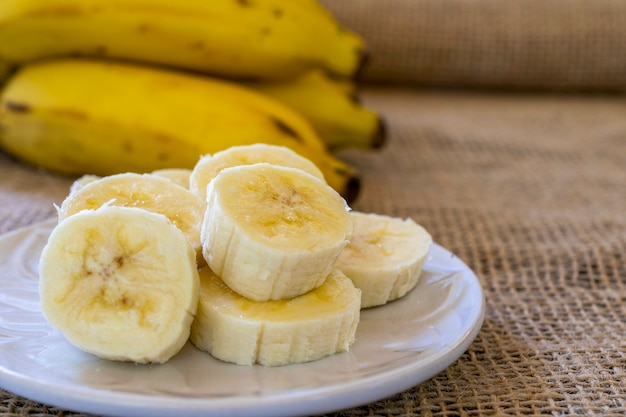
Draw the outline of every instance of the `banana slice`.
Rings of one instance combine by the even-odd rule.
[[[94,179],[74,189],[65,199],[58,209],[59,222],[85,209],[94,209],[107,204],[117,206],[136,207],[164,215],[185,234],[189,242],[196,251],[199,264],[204,266],[200,237],[200,233],[206,204],[187,189],[180,186],[165,178],[150,174],[124,173],[102,177],[98,179]]]
[[[404,219],[377,214],[352,211],[350,214],[353,220],[354,231],[350,242],[341,254],[335,266],[344,272],[362,292],[362,308],[377,306],[404,296],[416,286],[424,263],[432,243],[432,237],[425,229],[410,218]]]
[[[189,182],[191,171],[191,169],[181,168],[165,168],[152,171],[150,174],[166,178],[172,181],[176,184],[185,188],[189,188]]]
[[[86,185],[92,182],[101,178],[100,176],[88,174],[85,174],[76,179],[72,184],[70,188],[70,193],[74,192]]]
[[[313,162],[297,153],[289,148],[282,146],[259,143],[250,145],[233,146],[217,153],[205,155],[199,160],[192,171],[189,181],[189,188],[204,201],[206,198],[206,188],[208,184],[222,169],[240,165],[246,165],[263,162],[271,163],[277,165],[298,168],[303,170],[323,180],[324,176],[320,170]]]
[[[188,339],[191,324],[196,311],[199,294],[199,280],[194,252],[181,231],[164,216],[137,208],[104,206],[96,210],[85,210],[58,224],[52,232],[40,258],[40,274],[39,291],[43,313],[50,324],[61,332],[72,344],[85,351],[106,359],[142,363],[163,363],[178,352]]]
[[[207,186],[207,208],[201,235],[204,257],[211,268],[235,291],[248,298],[259,301],[287,298],[300,295],[322,284],[348,241],[352,231],[352,225],[348,206],[344,199],[328,185],[318,178],[299,169],[262,163],[225,168]]]
[[[353,343],[360,316],[360,292],[340,270],[333,270],[323,285],[303,295],[285,300],[259,302],[250,300],[230,290],[210,268],[202,268],[200,272],[200,298],[196,317],[191,328],[190,340],[198,349],[209,352],[212,356],[223,361],[244,365],[280,366],[316,360],[336,353],[348,351]]]

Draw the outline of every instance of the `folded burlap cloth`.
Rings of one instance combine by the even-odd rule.
[[[363,75],[364,79],[397,83],[404,82],[446,86],[495,87],[626,90],[626,1],[615,0],[321,0],[342,23],[365,36],[369,46],[371,61]]]
[[[530,0],[325,0],[341,17],[368,36],[373,56],[366,76],[371,80],[392,80],[404,86],[364,86],[364,103],[384,114],[389,127],[389,144],[379,152],[347,151],[340,155],[361,170],[363,189],[353,209],[411,217],[430,231],[436,242],[452,251],[475,271],[485,292],[486,318],[478,337],[464,354],[448,368],[430,380],[391,397],[333,414],[337,416],[479,416],[584,415],[613,416],[626,415],[626,96],[613,96],[410,89],[407,84],[621,88],[626,85],[625,20],[626,1]],[[0,234],[55,216],[53,204],[62,201],[72,181],[29,168],[0,153]],[[71,413],[0,390],[0,416],[66,415]]]

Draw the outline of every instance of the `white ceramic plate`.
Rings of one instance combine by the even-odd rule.
[[[357,339],[350,352],[334,355],[315,362],[275,368],[240,366],[220,362],[187,344],[182,351],[166,364],[150,366],[105,361],[79,351],[48,326],[40,311],[38,293],[38,262],[40,253],[55,222],[51,220],[0,237],[0,387],[36,401],[81,412],[113,416],[170,416],[183,417],[204,416],[294,416],[327,413],[376,401],[407,389],[429,379],[449,366],[464,353],[479,331],[484,319],[483,293],[474,273],[459,259],[442,247],[433,245],[418,286],[406,296],[387,305],[363,311],[357,334]]]

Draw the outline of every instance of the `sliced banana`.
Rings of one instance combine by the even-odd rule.
[[[350,214],[353,220],[354,231],[350,242],[342,252],[335,266],[344,272],[362,292],[362,308],[377,306],[404,296],[417,285],[422,268],[432,243],[432,237],[425,229],[410,218],[404,219],[377,214],[352,211]]]
[[[191,171],[191,169],[181,168],[165,168],[152,171],[151,174],[162,177],[166,178],[172,181],[176,184],[181,186],[185,188],[189,188],[189,182]]]
[[[180,186],[165,178],[149,174],[123,173],[107,176],[92,180],[75,189],[67,196],[58,210],[59,221],[63,221],[69,217],[85,209],[94,209],[107,204],[117,206],[137,207],[165,215],[172,223],[182,230],[189,242],[196,251],[199,264],[204,266],[200,238],[201,228],[206,204],[187,189]]]
[[[289,148],[282,146],[260,143],[255,144],[236,146],[231,147],[219,152],[202,156],[195,166],[190,176],[189,183],[190,189],[204,201],[206,198],[206,188],[208,184],[222,169],[240,165],[246,165],[263,162],[271,163],[277,165],[298,168],[303,170],[323,180],[324,176],[320,170],[313,162],[297,153]]]
[[[201,234],[204,257],[208,264],[233,290],[246,297],[258,301],[283,299],[300,295],[321,285],[332,269],[339,255],[348,242],[352,231],[352,224],[348,206],[343,198],[328,185],[318,178],[299,169],[262,163],[224,168],[207,186],[207,207]]]
[[[198,349],[209,352],[212,356],[223,361],[244,365],[280,366],[316,360],[332,354],[348,351],[355,340],[355,335],[360,316],[360,292],[340,270],[333,270],[323,285],[303,295],[285,300],[259,302],[250,300],[235,293],[209,268],[203,268],[200,272],[200,296],[197,314],[191,329],[190,340]]]
[[[70,193],[74,192],[86,185],[92,182],[101,178],[100,176],[88,174],[85,174],[76,179],[71,185],[70,189]]]
[[[40,274],[39,291],[43,313],[50,324],[61,332],[72,344],[85,351],[106,359],[144,363],[163,363],[178,352],[188,339],[191,324],[197,308],[199,292],[199,280],[194,252],[183,233],[164,216],[137,208],[104,206],[96,210],[85,210],[58,224],[52,232],[40,258]]]

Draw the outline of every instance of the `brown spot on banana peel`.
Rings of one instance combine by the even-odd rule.
[[[273,117],[272,116],[271,120],[277,128],[280,131],[285,134],[286,134],[291,137],[295,140],[300,143],[304,143],[297,131],[287,124],[281,120]]]
[[[54,113],[56,115],[61,117],[66,118],[77,120],[88,120],[89,116],[85,113],[74,109],[67,109],[61,108],[59,109],[49,109],[50,113]]]
[[[191,42],[193,43],[188,44],[188,48],[191,50],[203,50],[205,46],[203,41],[199,40],[200,41]]]
[[[11,101],[5,101],[3,106],[7,111],[17,113],[29,113],[32,109],[32,108],[28,103],[24,103]]]
[[[106,56],[108,52],[108,48],[104,45],[97,45],[93,47],[87,48],[83,50],[75,50],[69,51],[67,55],[74,58],[93,57],[91,56],[101,57]]]
[[[356,90],[354,91],[347,93],[347,97],[350,102],[353,106],[357,107],[362,105],[362,101],[361,98]]]
[[[38,9],[31,11],[24,16],[28,17],[62,17],[69,16],[73,17],[78,16],[82,16],[86,14],[85,10],[78,6],[61,6],[58,5],[45,8]]]
[[[104,45],[97,45],[94,49],[94,54],[97,56],[103,56],[107,55],[108,50],[106,46]]]
[[[137,27],[137,32],[141,34],[144,34],[151,31],[151,26],[150,24],[146,22],[141,22]]]
[[[175,142],[182,142],[176,137],[158,132],[151,132],[152,138],[161,143],[165,144]],[[127,139],[122,142],[122,147],[126,153],[132,153],[136,152],[135,144],[132,139]],[[168,153],[164,152],[160,152],[155,155],[157,160],[161,163],[166,163],[170,160],[172,156]]]

